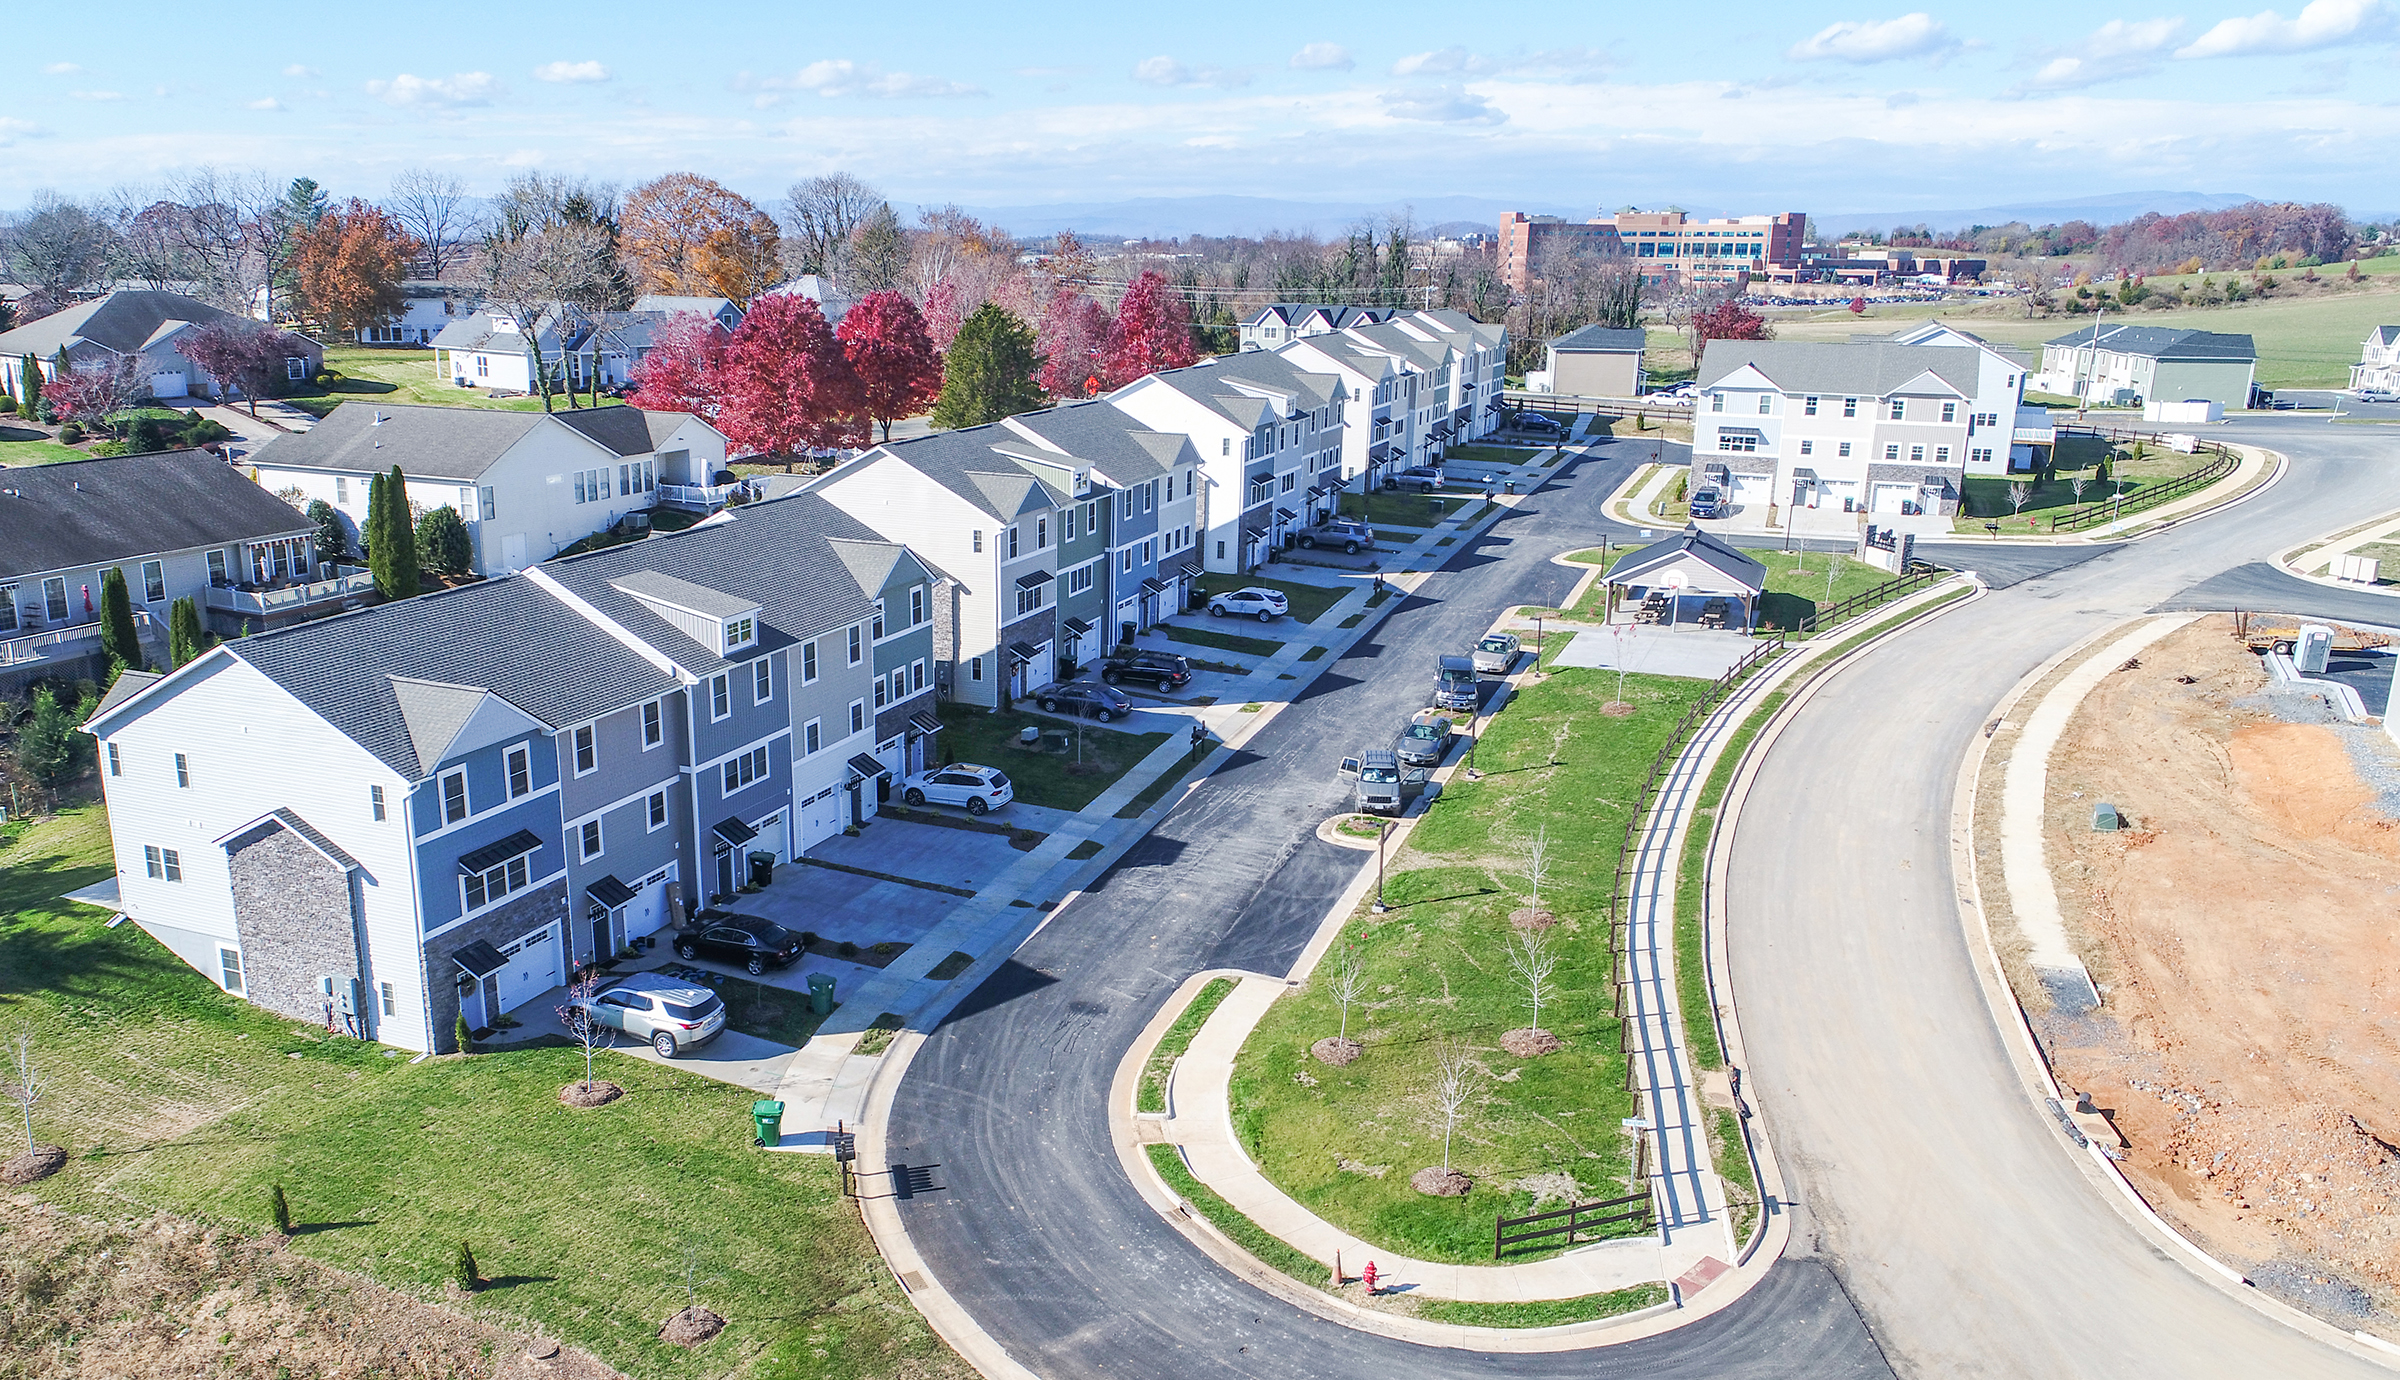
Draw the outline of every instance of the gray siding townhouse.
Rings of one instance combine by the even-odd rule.
[[[1091,487],[1115,492],[1084,500],[1081,527],[1083,541],[1098,536],[1097,551],[1105,565],[1087,585],[1073,574],[1088,559],[1079,547],[1061,550],[1060,562],[1068,600],[1097,594],[1091,605],[1102,622],[1098,650],[1121,638],[1127,624],[1139,632],[1187,605],[1197,566],[1196,488],[1201,464],[1198,449],[1185,434],[1153,430],[1113,403],[1095,399],[1022,414],[1001,424],[1041,446],[1039,456],[1016,451],[1030,462],[1053,466],[1052,484],[1072,486],[1076,473],[1086,474]],[[1081,606],[1062,605],[1062,613],[1090,617]]]
[[[2163,327],[2097,323],[2062,335],[2044,343],[2040,371],[2025,385],[2034,390],[2101,403],[2204,400],[2232,409],[2249,406],[2258,354],[2251,336]]]
[[[226,390],[181,352],[180,343],[196,330],[220,320],[239,319],[234,314],[175,292],[120,290],[0,333],[0,357],[12,362],[32,356],[46,381],[55,377],[55,357],[62,348],[75,369],[113,369],[126,359],[134,360],[151,396],[161,399],[219,396]],[[322,348],[300,336],[286,334],[296,352],[285,360],[286,378],[302,381],[322,368]]]
[[[0,470],[0,689],[42,677],[99,676],[99,607],[103,572],[123,570],[141,634],[154,662],[166,657],[168,616],[175,599],[192,597],[215,630],[226,635],[366,598],[372,581],[315,564],[311,525],[303,515],[222,461],[201,451],[177,451]]]
[[[1400,308],[1298,303],[1272,303],[1258,309],[1238,326],[1240,350],[1275,349],[1290,341],[1338,332],[1352,326],[1382,323],[1401,313]]]
[[[933,571],[821,501],[803,496],[754,505],[719,523],[554,563],[509,577],[222,644],[170,676],[126,675],[88,725],[99,742],[124,910],[155,937],[227,990],[300,1020],[336,1015],[362,1036],[414,1049],[449,1050],[459,1016],[476,1028],[553,990],[580,964],[735,888],[755,851],[780,859],[873,811],[878,782],[923,759],[930,715]]]

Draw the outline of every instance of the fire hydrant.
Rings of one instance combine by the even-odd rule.
[[[1365,1266],[1360,1277],[1368,1292],[1372,1296],[1379,1294],[1378,1281],[1378,1270],[1374,1262],[1369,1261]]]

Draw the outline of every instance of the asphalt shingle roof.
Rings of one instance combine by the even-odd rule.
[[[2217,360],[2235,362],[2256,362],[2254,339],[2249,334],[2233,334],[2160,327],[2104,324],[2096,327],[2099,349],[2166,360]],[[2054,347],[2091,346],[2095,341],[2095,327],[2085,327],[2044,342]]]
[[[181,451],[10,468],[0,472],[0,579],[182,550],[306,534],[314,527],[303,515],[223,461],[200,450]]]
[[[120,290],[28,323],[0,335],[0,354],[19,356],[29,353],[46,359],[62,347],[84,340],[120,354],[136,353],[159,334],[163,324],[180,321],[203,326],[233,314],[179,293],[143,290]]]
[[[676,412],[648,411],[627,405],[573,409],[553,414],[558,420],[621,456],[643,455],[655,451],[690,414]]]
[[[1103,400],[1069,404],[1011,417],[1002,426],[1032,433],[1065,451],[1072,458],[1088,462],[1113,483],[1130,486],[1166,473],[1184,461],[1183,453],[1190,441],[1180,434],[1159,433],[1112,403]],[[1197,464],[1196,452],[1187,458]]]
[[[543,413],[419,405],[387,405],[361,401],[340,406],[308,431],[278,438],[258,452],[256,462],[267,468],[310,468],[353,473],[387,472],[397,464],[406,476],[469,481],[480,477],[511,447],[542,426],[560,424]]]
[[[1042,484],[1028,469],[994,450],[994,445],[1026,445],[1022,437],[999,423],[886,443],[877,450],[911,466],[987,514],[1006,522],[1028,511],[1067,502],[1066,496]],[[861,465],[879,464],[875,451]],[[846,465],[834,474],[860,472]]]
[[[524,577],[505,577],[220,644],[232,655],[246,661],[401,775],[419,780],[436,764],[422,762],[393,678],[484,688],[555,729],[673,690],[677,682]]]
[[[1619,559],[1608,571],[1607,579],[1614,584],[1628,582],[1645,573],[1688,556],[1698,560],[1755,592],[1763,588],[1765,569],[1764,564],[1693,525],[1667,539],[1632,552]]]
[[[1594,324],[1590,325],[1548,341],[1549,348],[1563,352],[1598,352],[1621,353],[1643,351],[1646,347],[1646,333],[1639,329],[1616,329]]]
[[[1698,371],[1698,386],[1709,387],[1746,365],[1752,365],[1785,392],[1884,396],[1929,371],[1968,397],[1975,394],[1979,367],[1972,348],[1959,346],[1908,346],[1874,343],[1799,342],[1714,340],[1707,342]]]

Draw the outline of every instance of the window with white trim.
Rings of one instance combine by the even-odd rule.
[[[862,628],[853,624],[848,630],[848,664],[854,666],[859,664],[862,658]]]
[[[1946,401],[1942,403],[1941,420],[1946,423],[1954,422],[1956,418],[1957,404],[1953,401]]]
[[[663,744],[663,706],[661,701],[651,701],[642,706],[642,734],[645,751]]]
[[[748,617],[726,620],[723,626],[723,647],[727,652],[754,644],[756,638],[756,629],[754,620]]]
[[[531,794],[530,753],[526,747],[510,748],[505,755],[505,762],[509,798],[514,799]],[[585,751],[589,732],[589,728],[577,731],[576,746],[579,764]],[[588,769],[579,765],[578,775]]]
[[[1013,524],[1006,529],[1006,558],[1012,560],[1019,557],[1019,528]]]
[[[1905,399],[1899,398],[1892,398],[1889,403],[1889,410],[1888,415],[1890,420],[1905,420]]]
[[[803,684],[812,684],[818,679],[818,649],[816,641],[812,640],[801,645],[801,671]]]
[[[601,821],[597,819],[585,821],[580,830],[581,858],[588,860],[600,856],[603,851],[603,834]]]
[[[163,602],[166,597],[162,561],[145,561],[141,567],[145,601],[149,603]]]
[[[1774,394],[1761,394],[1758,399],[1758,413],[1762,415],[1771,414]]]
[[[1806,396],[1804,400],[1803,416],[1813,416],[1817,415],[1819,399],[1815,396]]]
[[[862,700],[853,702],[850,708],[850,732],[855,733],[864,731],[866,720],[866,703]],[[881,690],[880,678],[877,683],[878,692]]]
[[[1854,397],[1846,397],[1844,401],[1843,411],[1842,415],[1846,418],[1855,418],[1857,414],[1858,399]]]
[[[1838,457],[1845,458],[1851,456],[1853,443],[1845,441],[1838,443],[1837,452]]]
[[[1886,461],[1897,461],[1900,457],[1900,446],[1895,443],[1886,445],[1884,457]]]
[[[669,821],[668,795],[665,790],[650,792],[646,802],[646,816],[647,830],[653,832],[665,827]]]
[[[912,662],[910,667],[911,693],[920,692],[925,688],[925,661],[920,659]]]
[[[386,1017],[395,1016],[397,1005],[395,984],[390,981],[381,981],[379,985],[381,1008],[381,1014]]]
[[[151,879],[180,883],[183,877],[178,850],[146,845],[144,849],[146,872]]]
[[[462,891],[466,910],[471,912],[480,910],[526,888],[529,882],[529,853],[510,858],[482,872],[468,873],[462,877]]]
[[[179,788],[190,788],[190,779],[187,754],[179,752],[173,755],[176,783]]]
[[[245,989],[241,956],[238,950],[230,947],[219,947],[219,956],[222,987],[230,994],[242,995]]]
[[[731,710],[729,673],[720,673],[710,679],[711,713],[713,722],[729,717]]]
[[[572,746],[575,775],[579,777],[596,772],[596,733],[593,725],[584,725],[572,730]],[[512,776],[511,788],[513,797],[515,782]]]
[[[387,807],[384,787],[380,785],[370,785],[371,818],[376,822],[384,822],[387,818]]]
[[[763,745],[726,761],[723,765],[723,793],[729,795],[766,777],[769,772],[768,749]]]
[[[910,626],[915,627],[928,621],[926,588],[920,585],[911,587],[909,592],[910,612]]]
[[[886,634],[884,601],[878,598],[874,604],[874,613],[871,623],[871,636],[874,641],[882,641]]]
[[[805,723],[803,737],[803,752],[807,755],[812,755],[821,750],[821,720],[812,719]]]
[[[774,657],[762,657],[754,663],[753,672],[754,704],[767,704],[773,698],[773,677],[772,670]]]
[[[978,656],[970,658],[970,677],[972,681],[980,682],[983,678],[984,658]]]
[[[460,770],[443,775],[440,784],[444,824],[464,821],[469,815],[466,772]]]

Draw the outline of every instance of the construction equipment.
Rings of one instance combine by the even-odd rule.
[[[2285,622],[2277,615],[2256,615],[2238,611],[2233,614],[2234,624],[2233,636],[2254,653],[2293,652],[2300,635],[2300,624],[2296,621]],[[2353,628],[2339,624],[2328,624],[2334,631],[2333,652],[2358,652],[2389,647],[2395,641],[2391,634]]]

